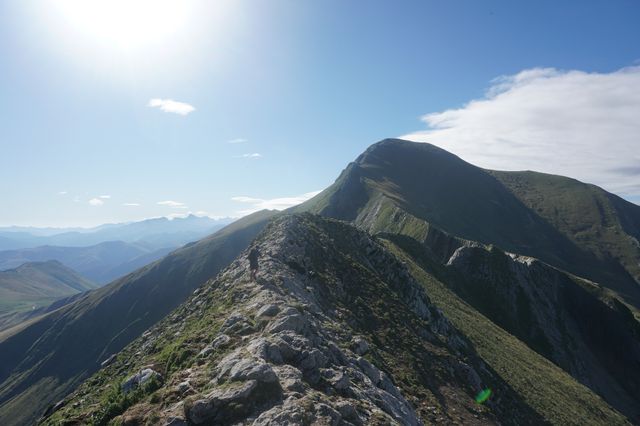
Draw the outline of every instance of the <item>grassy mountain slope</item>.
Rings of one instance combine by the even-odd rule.
[[[490,424],[516,422],[520,424],[544,424],[543,418],[529,407],[491,368],[484,366],[471,345],[431,303],[427,295],[402,264],[366,234],[344,223],[306,214],[280,217],[257,238],[262,267],[257,283],[250,282],[243,261],[235,261],[216,279],[209,282],[178,309],[122,351],[113,363],[89,379],[43,423],[53,425],[61,421],[101,424],[166,424],[170,422],[196,424],[346,424],[420,424],[427,421],[466,424]],[[594,398],[595,411],[612,424],[624,424],[621,417]],[[500,396],[483,405],[475,404],[474,395],[485,387],[492,387]],[[145,368],[152,379],[130,390],[131,377]]]
[[[26,318],[35,311],[39,311],[59,299],[96,288],[95,284],[87,280],[75,272],[56,261],[49,261],[45,262],[36,262],[23,264],[17,268],[0,272],[0,330],[7,328]]]
[[[86,377],[97,369],[104,360],[121,349],[182,302],[201,284],[214,275],[240,253],[262,228],[274,212],[263,211],[243,218],[211,236],[177,250],[163,259],[130,274],[108,285],[89,293],[80,299],[49,314],[21,329],[13,335],[5,335],[0,343],[0,419],[7,425],[28,423],[38,417],[48,405],[64,396]]]
[[[386,240],[386,246],[402,260],[406,262],[409,269],[419,282],[424,285],[433,302],[473,344],[481,358],[503,378],[521,397],[549,423],[567,425],[588,425],[624,423],[624,420],[599,397],[560,368],[533,350],[520,340],[497,325],[472,306],[467,303],[434,275],[434,262],[427,257],[413,254],[421,252],[414,248],[402,247],[392,240]]]
[[[604,244],[597,233],[584,237],[592,243],[577,242],[568,236],[563,228],[523,202],[511,189],[489,172],[474,166],[433,145],[399,140],[385,140],[371,146],[343,171],[335,183],[317,196],[298,207],[295,211],[307,211],[351,221],[367,229],[395,226],[393,214],[399,210],[458,237],[489,244],[494,244],[505,250],[535,257],[560,268],[600,283],[614,290],[636,305],[640,307],[640,287],[618,259],[602,256],[594,247]],[[620,241],[635,237],[625,232],[635,232],[639,220],[636,208],[629,208],[618,201],[616,205],[625,211],[615,217],[626,234],[620,236]],[[545,202],[557,209],[559,217],[568,224],[574,222],[576,218],[561,207],[561,199],[545,198]],[[630,252],[625,246],[620,245],[620,252]],[[635,256],[636,265],[640,260],[640,256]]]
[[[630,418],[640,420],[638,393],[639,376],[636,366],[640,360],[640,324],[626,305],[594,284],[562,272],[532,258],[506,254],[499,249],[457,239],[442,233],[436,238],[437,230],[431,229],[431,238],[420,241],[405,235],[384,234],[385,238],[391,241],[425,269],[481,315],[509,333],[586,385]]]
[[[619,264],[640,283],[640,229],[640,206],[628,202],[613,194],[607,192],[598,187],[565,177],[533,172],[508,172],[488,171],[494,176],[528,207],[536,212],[577,245],[587,251],[594,253],[598,259]]]

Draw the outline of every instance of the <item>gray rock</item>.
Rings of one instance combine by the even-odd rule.
[[[101,363],[101,367],[103,368],[109,365],[115,360],[117,355],[115,354],[113,354],[110,356],[105,360]]]
[[[292,366],[286,364],[284,365],[274,367],[274,370],[277,376],[281,386],[284,391],[297,392],[301,393],[305,391],[305,386],[302,379],[302,372],[298,369]]]
[[[321,372],[321,376],[336,389],[340,391],[347,389],[350,385],[350,380],[347,374],[346,375],[343,371],[331,369],[323,369]]]
[[[230,341],[231,340],[229,336],[225,334],[220,334],[211,342],[210,346],[214,349],[222,348],[223,347],[227,345]]]
[[[307,371],[316,369],[321,368],[325,366],[327,362],[327,357],[319,350],[314,347],[311,351],[304,350],[300,356],[299,365],[302,371]]]
[[[178,393],[183,394],[190,390],[191,390],[191,386],[189,382],[190,381],[184,381],[176,385],[175,389]]]
[[[272,304],[267,304],[258,310],[255,316],[256,319],[260,319],[273,317],[280,312],[280,308],[276,305]]]
[[[267,329],[267,331],[274,334],[281,331],[292,331],[297,333],[301,333],[305,328],[307,322],[303,315],[297,312],[297,309],[295,312],[288,315],[283,316],[276,319],[271,323]]]
[[[353,404],[348,401],[343,400],[336,403],[336,408],[341,415],[345,420],[353,420],[357,418],[357,411]]]
[[[231,403],[247,400],[257,385],[257,381],[250,380],[245,382],[233,385],[229,387],[215,389],[208,395],[205,398],[197,400],[187,409],[185,405],[185,413],[190,422],[197,425],[207,423],[212,423],[218,413]]]
[[[204,358],[208,356],[213,352],[214,352],[214,348],[211,346],[207,346],[201,350],[198,354],[198,357],[200,357]]]
[[[229,373],[229,380],[235,381],[242,380],[255,380],[259,382],[270,383],[277,381],[277,376],[270,365],[254,359],[245,358],[241,360],[232,367]]]
[[[142,385],[150,380],[150,379],[155,378],[162,379],[161,375],[155,371],[149,368],[146,368],[141,370],[137,373],[129,377],[121,386],[122,390],[126,393],[132,390],[137,387]]]
[[[283,363],[283,358],[278,343],[274,343],[264,338],[258,338],[253,341],[247,346],[247,350],[252,354],[268,362],[279,364]]]
[[[367,341],[362,337],[358,336],[353,339],[352,346],[354,352],[359,355],[363,355],[367,353],[369,350],[369,345]]]
[[[378,385],[381,379],[381,372],[367,360],[365,358],[359,357],[357,360],[357,364],[364,373],[371,381],[374,385]]]

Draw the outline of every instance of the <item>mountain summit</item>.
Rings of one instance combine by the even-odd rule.
[[[505,250],[538,258],[550,264],[613,289],[636,307],[640,306],[640,207],[628,202],[593,185],[589,185],[567,178],[530,172],[498,172],[481,169],[434,145],[387,138],[371,146],[345,169],[333,185],[296,209],[351,221],[370,232],[386,231],[407,233],[422,232],[428,227],[433,227],[455,236],[487,244],[493,244]],[[408,222],[423,224],[415,229],[407,229]]]

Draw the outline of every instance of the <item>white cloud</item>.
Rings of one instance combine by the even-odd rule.
[[[125,203],[121,204],[124,206],[137,207],[142,205],[138,203],[137,203]]]
[[[104,199],[110,199],[111,197],[111,195],[100,195],[99,198]]]
[[[192,112],[195,111],[195,107],[189,104],[182,102],[176,101],[169,99],[164,99],[154,98],[148,102],[147,106],[157,108],[165,112],[173,113],[181,115],[187,115]]]
[[[227,143],[231,144],[235,144],[244,143],[248,141],[247,139],[241,138],[235,138],[237,139],[228,140]]]
[[[65,195],[69,192],[65,191],[62,191],[58,192],[58,195]]]
[[[481,99],[473,100],[460,108],[427,114],[422,119],[430,129],[402,136],[402,138],[435,144],[478,166],[494,169],[511,170],[527,169],[573,177],[583,181],[593,183],[630,198],[637,198],[640,194],[640,66],[635,66],[608,73],[588,73],[580,71],[562,71],[550,68],[525,70],[515,75],[501,77],[493,81],[485,96]]]
[[[171,208],[178,209],[185,209],[189,208],[184,203],[171,200],[166,200],[168,201],[161,201],[156,203],[159,205],[166,206]]]
[[[263,209],[276,210],[283,210],[301,203],[313,197],[322,191],[313,191],[298,196],[268,199],[263,199],[244,196],[240,196],[232,197],[230,200],[251,205],[251,208],[242,210],[238,212],[241,215],[246,215]]]
[[[88,203],[92,206],[100,206],[104,204],[104,201],[99,198],[93,198],[88,201]]]
[[[259,153],[248,153],[237,156],[235,157],[237,158],[246,158],[257,159],[262,157],[263,156]]]

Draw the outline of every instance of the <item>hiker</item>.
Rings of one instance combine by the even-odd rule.
[[[251,277],[251,281],[256,281],[256,275],[258,271],[259,266],[258,265],[258,258],[260,254],[260,253],[257,247],[253,247],[250,252],[248,256],[248,257],[250,264]]]

